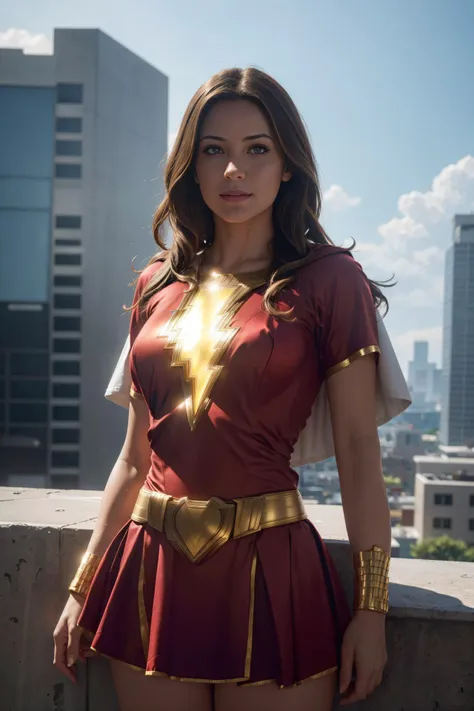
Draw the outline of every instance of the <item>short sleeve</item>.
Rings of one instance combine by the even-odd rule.
[[[147,310],[139,305],[139,301],[147,285],[153,276],[162,266],[161,262],[155,262],[144,269],[141,273],[137,281],[133,301],[133,307],[131,311],[129,334],[130,356],[129,360],[131,379],[131,384],[130,395],[133,397],[144,397],[137,374],[135,358],[133,347],[136,339],[148,317]]]
[[[321,316],[320,343],[322,369],[326,378],[348,366],[356,359],[371,353],[380,354],[378,337],[377,314],[368,280],[360,265],[348,252],[337,254],[325,260],[327,269],[324,270]]]

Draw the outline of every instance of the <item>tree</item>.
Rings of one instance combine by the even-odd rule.
[[[384,475],[384,479],[386,487],[400,487],[402,486],[400,478],[395,476],[389,475]]]
[[[436,560],[445,560],[474,562],[474,548],[469,546],[463,541],[454,539],[448,536],[442,536],[435,539],[427,539],[411,546],[411,553],[413,558]]]

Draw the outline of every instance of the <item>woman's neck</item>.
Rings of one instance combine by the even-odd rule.
[[[221,226],[217,224],[212,244],[207,248],[202,256],[202,265],[205,270],[216,269],[223,273],[242,273],[248,271],[257,271],[270,266],[273,260],[273,226],[258,228],[254,226],[249,227],[245,225],[225,223]]]

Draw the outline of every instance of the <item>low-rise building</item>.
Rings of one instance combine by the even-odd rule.
[[[421,540],[433,538],[445,535],[464,541],[469,545],[474,545],[474,469],[472,474],[466,473],[446,475],[442,473],[417,473],[415,483],[415,510],[414,523]]]

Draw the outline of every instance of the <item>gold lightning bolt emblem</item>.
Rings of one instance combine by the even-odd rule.
[[[173,349],[171,366],[181,366],[184,371],[184,380],[189,393],[185,401],[190,427],[194,430],[201,415],[210,405],[210,393],[223,367],[220,363],[222,356],[239,329],[230,324],[245,295],[257,286],[266,282],[261,272],[246,276],[245,280],[213,272],[210,277],[195,289],[185,294],[181,304],[158,335],[167,337],[165,348]]]

